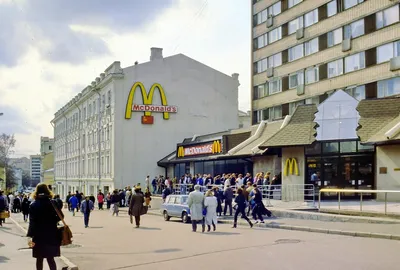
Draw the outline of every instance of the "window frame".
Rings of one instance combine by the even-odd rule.
[[[272,44],[282,39],[282,26],[279,26],[272,30],[267,33],[268,35],[267,39],[268,39],[269,44],[267,45]],[[270,35],[271,34],[276,32],[277,34],[277,39],[275,40],[272,39]]]
[[[319,52],[319,37],[316,37],[306,42],[304,42],[304,57],[311,55],[315,53]],[[313,46],[316,46],[316,51],[312,51]],[[309,49],[309,50],[308,54],[307,52],[307,45]]]
[[[341,43],[342,43],[343,39],[343,28],[341,27],[338,28],[333,30],[327,33],[327,47],[329,48],[337,45]],[[336,41],[335,36],[336,38],[335,32],[340,30],[340,41]],[[332,41],[334,42],[330,44],[330,41]]]
[[[301,16],[295,19],[288,22],[288,35],[294,34],[299,29],[304,28],[304,18],[305,17]],[[291,23],[296,22],[297,20],[296,26],[298,26],[298,28],[297,28],[293,31],[291,31]]]
[[[288,86],[289,84],[289,89],[293,89],[300,85],[304,85],[304,70],[300,70],[296,72],[289,75],[289,81]],[[294,86],[291,82],[293,81],[291,79],[294,77],[296,77],[296,83]]]
[[[365,69],[366,64],[365,57],[365,51],[361,51],[363,52],[356,53],[345,57],[344,60],[344,73],[348,73],[356,71],[363,69]],[[355,65],[354,65],[352,70],[348,70],[348,65],[347,60],[350,59],[355,58],[358,57],[359,65],[358,67],[357,65],[357,69],[354,69]]]
[[[376,28],[377,30],[391,25],[399,22],[400,20],[400,7],[398,3],[395,5],[380,11],[376,13]],[[394,21],[387,24],[385,24],[385,12],[386,12],[392,9],[396,9],[394,14],[397,18],[398,19]],[[381,24],[378,22],[380,21],[378,17],[381,17]],[[387,14],[386,15],[387,17]]]
[[[296,45],[288,49],[288,62],[292,62],[302,58],[304,57],[304,43],[303,43]],[[295,48],[300,47],[301,45],[301,52],[302,52],[300,57],[293,59],[291,59],[291,56],[293,56],[293,52],[292,52]]]
[[[312,66],[314,67],[310,67],[306,69],[305,70],[304,81],[305,85],[311,84],[319,81],[319,66]],[[315,80],[311,82],[308,79],[308,75],[307,77],[309,71],[313,71]]]
[[[363,19],[358,20],[344,26],[343,31],[343,39],[352,39],[365,35],[365,18],[361,18]],[[361,21],[363,22],[362,25],[363,26],[359,28],[362,29],[362,33],[359,34],[355,36],[353,36],[354,29],[357,29],[352,27],[357,23],[361,22]],[[347,36],[348,30],[350,27],[350,36]]]
[[[337,59],[328,63],[327,64],[327,78],[333,78],[344,74],[344,62],[343,58],[339,58],[341,59]],[[335,69],[339,67],[339,69],[338,70],[342,72],[340,73],[335,74],[332,76],[330,75],[329,68],[330,64],[332,64],[335,63]],[[338,64],[340,61],[341,65],[339,66]]]
[[[313,10],[304,14],[304,19],[303,23],[304,27],[305,28],[309,27],[319,22],[319,17],[318,17],[319,15],[318,8],[317,8]],[[307,25],[306,20],[306,16],[310,14],[313,14],[313,21],[312,23]]]
[[[268,95],[271,95],[276,94],[282,92],[282,79],[280,78],[275,78],[271,79],[268,83]],[[274,91],[274,89],[273,84],[276,83],[277,81],[278,89],[277,91]]]

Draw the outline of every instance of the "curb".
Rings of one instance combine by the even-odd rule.
[[[268,228],[288,230],[318,233],[339,235],[348,236],[367,238],[381,239],[390,240],[395,240],[400,241],[400,235],[395,235],[380,233],[363,232],[355,231],[346,231],[330,229],[320,228],[301,226],[294,226],[285,224],[281,225],[276,223],[265,223],[263,224],[254,224],[254,227],[261,228]],[[218,223],[227,224],[231,224],[234,222],[231,220],[223,220],[219,219]],[[162,216],[162,214],[154,211],[152,212],[148,212],[149,215]],[[249,224],[238,219],[238,225],[247,225]]]
[[[74,264],[68,259],[65,257],[61,255],[60,258],[67,266],[66,270],[79,270],[78,266]],[[9,219],[22,231],[26,234],[27,232],[27,230],[23,227],[16,221],[11,217]],[[65,269],[64,267],[63,269]]]

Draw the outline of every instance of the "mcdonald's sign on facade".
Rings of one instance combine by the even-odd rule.
[[[169,113],[177,113],[177,106],[168,105],[166,96],[164,90],[160,84],[156,83],[151,86],[149,93],[148,94],[144,86],[141,82],[136,82],[132,86],[128,96],[126,107],[125,115],[125,119],[130,119],[132,115],[132,111],[137,112],[144,112],[144,116],[142,116],[142,124],[153,124],[154,120],[152,113],[155,112],[163,113],[163,118],[168,121],[169,117]],[[137,88],[140,88],[143,104],[133,104],[135,92],[136,92]],[[154,96],[155,89],[159,91],[161,101],[161,105],[152,105]]]
[[[177,157],[180,158],[190,156],[205,155],[209,155],[222,153],[222,147],[221,140],[215,140],[215,141],[197,145],[179,146],[178,145],[177,152]]]
[[[294,175],[299,175],[298,164],[296,159],[294,158],[288,158],[285,163],[284,170],[284,176],[288,176],[289,174]]]

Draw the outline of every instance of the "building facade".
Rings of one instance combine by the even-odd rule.
[[[41,137],[40,145],[40,149],[41,155],[46,155],[44,154],[52,153],[53,151],[54,144],[54,140],[53,138],[45,137]]]
[[[54,146],[54,140],[53,138],[45,137],[41,137],[40,145],[41,159],[41,172],[40,174],[41,178],[41,182],[44,182],[49,185],[54,185],[54,179],[49,179],[49,177],[47,177],[45,182],[44,176],[44,172],[46,171],[54,168],[54,156],[53,152]]]
[[[144,182],[146,176],[165,175],[165,171],[156,165],[160,156],[170,154],[170,146],[193,134],[200,134],[236,128],[238,127],[238,74],[228,76],[184,55],[180,54],[164,58],[161,48],[152,48],[149,62],[138,64],[122,69],[119,62],[115,62],[110,66],[86,88],[56,113],[52,123],[54,127],[54,153],[55,165],[54,170],[56,190],[62,195],[76,189],[90,195],[101,189],[106,192],[113,189]]]
[[[252,42],[252,119],[253,125],[261,121],[279,119],[292,114],[298,105],[307,104],[319,104],[335,91],[343,90],[358,100],[387,97],[400,93],[400,52],[399,1],[361,0],[253,0],[252,5]]]
[[[41,180],[41,155],[31,155],[30,158],[31,163],[30,168],[30,169],[31,175],[30,173],[31,179],[31,186],[36,186]]]

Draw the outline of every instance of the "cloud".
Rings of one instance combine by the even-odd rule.
[[[42,57],[51,62],[78,64],[84,63],[92,57],[109,55],[110,53],[106,40],[97,35],[73,30],[72,25],[82,25],[107,28],[115,33],[138,31],[148,23],[154,20],[175,3],[175,0],[123,0],[119,1],[99,0],[72,0],[68,1],[60,0],[17,0],[13,1],[0,1],[0,65],[11,67],[17,65],[19,60],[28,50],[30,46],[36,48]]]
[[[0,118],[0,133],[12,134],[16,133],[29,135],[33,131],[39,127],[37,126],[27,120],[27,117],[23,115],[28,112],[26,110],[22,110],[16,107],[11,106],[7,105],[6,106],[0,105],[0,113],[4,113]]]

